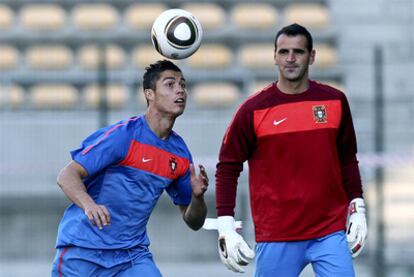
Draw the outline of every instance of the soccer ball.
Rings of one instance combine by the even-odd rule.
[[[153,23],[151,34],[151,39],[154,47],[159,53],[165,57],[173,59],[183,59],[188,57],[197,51],[201,43],[203,34],[202,27],[198,19],[194,15],[187,11],[182,9],[169,9],[160,14]]]

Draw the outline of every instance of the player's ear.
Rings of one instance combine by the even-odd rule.
[[[275,46],[274,53],[274,64],[277,65],[278,65],[277,58],[276,59],[277,54],[277,50]]]
[[[145,97],[147,101],[148,102],[153,101],[155,92],[151,89],[145,89],[144,92]]]
[[[309,65],[312,65],[314,63],[315,59],[316,53],[315,49],[314,49],[310,52]]]

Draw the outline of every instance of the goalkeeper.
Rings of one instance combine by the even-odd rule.
[[[274,276],[297,277],[307,264],[311,263],[316,276],[330,276],[355,277],[352,258],[358,255],[364,246],[367,230],[364,201],[357,158],[357,144],[350,109],[344,93],[327,85],[308,79],[309,67],[314,62],[316,54],[311,35],[303,26],[292,24],[281,29],[275,37],[274,63],[278,66],[278,79],[247,99],[238,109],[224,136],[217,165],[216,180],[217,228],[219,232],[219,252],[221,260],[231,270],[244,273],[244,268],[255,255],[236,230],[234,215],[237,182],[244,162],[248,160],[251,210],[254,224],[256,245],[256,277],[270,277]]]

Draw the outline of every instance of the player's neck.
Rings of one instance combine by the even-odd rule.
[[[305,92],[309,87],[309,80],[306,78],[296,81],[291,81],[281,78],[283,79],[278,80],[276,84],[279,90],[284,93],[287,94],[299,94]]]
[[[173,127],[175,120],[175,118],[162,116],[159,114],[155,114],[147,111],[144,116],[150,128],[159,138],[163,140],[168,138]]]

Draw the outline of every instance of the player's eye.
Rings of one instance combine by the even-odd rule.
[[[295,49],[294,52],[294,54],[298,54],[302,55],[306,53],[305,52],[303,49]]]
[[[286,49],[281,49],[277,52],[281,55],[287,55],[289,51]]]

